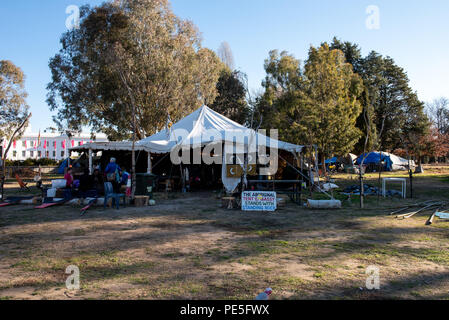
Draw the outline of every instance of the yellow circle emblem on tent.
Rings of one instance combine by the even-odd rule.
[[[260,193],[257,197],[257,198],[260,202],[263,198],[263,197]]]

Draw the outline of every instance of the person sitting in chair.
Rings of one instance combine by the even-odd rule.
[[[125,185],[126,187],[129,178],[130,176],[130,174],[126,171],[125,167],[124,169],[120,170],[119,174],[121,178],[120,180],[120,184],[121,186]]]
[[[72,189],[74,186],[74,181],[73,172],[72,168],[68,168],[67,172],[64,176],[64,178],[66,181],[66,189],[64,189],[64,198],[69,199],[73,198],[72,197]]]
[[[72,188],[73,186],[74,179],[73,174],[73,170],[72,168],[68,168],[67,172],[64,176],[64,178],[66,181],[66,188]]]

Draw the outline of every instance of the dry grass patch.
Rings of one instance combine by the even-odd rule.
[[[419,199],[413,200],[367,198],[367,210],[358,210],[356,197],[349,202],[343,195],[344,208],[340,210],[315,211],[289,204],[275,214],[261,213],[246,213],[221,209],[219,201],[210,193],[176,195],[166,201],[159,198],[157,207],[114,210],[91,209],[83,218],[79,214],[79,208],[59,207],[38,211],[26,206],[0,208],[0,299],[252,299],[266,287],[273,287],[273,299],[447,299],[449,290],[449,222],[438,221],[431,227],[424,226],[426,215],[420,215],[405,221],[399,221],[386,214],[393,208],[409,203],[431,199],[446,199],[449,192],[449,170],[445,168],[432,168],[424,175],[415,177],[415,193]],[[71,293],[65,289],[65,270],[68,265],[78,265],[81,277],[81,291]],[[381,290],[374,292],[363,290],[366,278],[365,270],[372,264],[381,268]],[[358,182],[345,174],[337,177],[336,183],[343,186]],[[367,183],[377,184],[377,175],[369,175]]]

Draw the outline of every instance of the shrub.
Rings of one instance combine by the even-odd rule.
[[[6,166],[57,166],[62,162],[51,159],[44,158],[40,159],[29,159],[31,158],[24,160],[5,160]]]

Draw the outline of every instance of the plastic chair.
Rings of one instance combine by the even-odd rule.
[[[114,193],[113,186],[111,182],[105,182],[104,185],[105,192],[104,203],[104,209],[106,209],[106,206],[109,199],[113,199],[113,201],[115,201],[116,208],[119,209],[120,198],[123,198],[123,203],[125,207],[126,205],[126,201],[125,194],[122,194]]]
[[[24,183],[22,179],[20,178],[18,174],[15,174],[15,178],[19,185],[21,190],[25,190],[30,191],[30,190],[27,185],[29,183]]]

